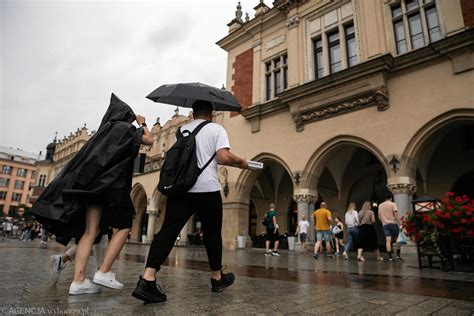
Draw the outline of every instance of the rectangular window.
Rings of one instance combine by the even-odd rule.
[[[8,187],[9,185],[9,179],[4,178],[0,178],[0,187]]]
[[[21,180],[16,180],[15,183],[14,188],[17,189],[23,189],[24,185],[25,182]]]
[[[46,175],[40,175],[38,185],[40,187],[44,187],[45,185],[46,179]]]
[[[33,170],[32,173],[31,178],[34,179],[36,178],[36,171]]]
[[[17,193],[15,191],[12,195],[12,201],[19,202],[17,201],[21,201],[22,194],[21,193]]]
[[[338,31],[328,34],[329,52],[329,56],[330,72],[333,73],[338,71],[342,69],[341,53],[340,46],[339,33]]]
[[[438,40],[441,38],[441,34],[439,26],[438,17],[436,7],[432,7],[426,10],[426,16],[428,31],[430,42],[433,42]]]
[[[3,191],[0,191],[0,200],[5,200],[7,195],[7,192]]]
[[[266,85],[266,100],[270,100],[272,97],[272,95],[271,90],[272,92],[271,85],[271,77],[272,77],[271,73],[267,73],[265,77]]]
[[[392,21],[393,25],[396,50],[399,55],[410,50],[420,48],[428,44],[427,42],[433,42],[438,40],[442,37],[439,23],[438,14],[435,1],[431,0],[403,0],[398,4],[391,6]],[[426,23],[422,22],[426,19]]]
[[[348,67],[350,67],[356,65],[358,61],[357,60],[357,46],[355,38],[355,30],[353,24],[350,24],[345,27],[346,44],[347,50],[347,61]]]
[[[265,78],[265,92],[266,100],[269,100],[273,98],[278,96],[282,91],[288,87],[288,74],[287,55],[285,54],[265,63],[265,71],[266,69]]]
[[[4,174],[11,175],[12,171],[12,167],[10,166],[4,165],[2,168],[2,174]]]
[[[411,15],[408,19],[412,49],[416,49],[424,46],[423,29],[422,31],[421,19],[420,14]]]
[[[323,54],[323,50],[322,39],[320,38],[313,41],[314,51],[315,71],[315,75],[316,79],[322,78],[324,75]]]
[[[27,175],[27,170],[23,168],[19,168],[17,171],[17,176],[22,177],[26,177]]]

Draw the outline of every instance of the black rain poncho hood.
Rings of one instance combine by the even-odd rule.
[[[130,107],[112,93],[110,104],[103,118],[98,130],[84,145],[47,187],[32,207],[31,212],[46,229],[56,235],[56,240],[65,245],[73,238],[77,240],[82,236],[85,226],[85,212],[87,207],[93,205],[100,205],[103,209],[101,221],[102,232],[108,227],[121,228],[130,228],[135,210],[130,197],[134,159],[138,153],[143,132],[142,128],[137,129],[131,124],[135,119],[135,114]]]

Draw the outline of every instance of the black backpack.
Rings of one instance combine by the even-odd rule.
[[[167,152],[165,161],[160,171],[160,179],[158,185],[158,190],[166,196],[177,196],[185,194],[193,187],[202,171],[207,167],[214,158],[216,154],[215,152],[211,159],[201,168],[198,167],[198,161],[196,153],[196,142],[195,138],[198,133],[210,121],[204,121],[197,126],[192,133],[186,130],[182,132],[178,129],[176,136],[177,140],[173,146]],[[182,135],[187,132],[186,136]]]
[[[268,215],[268,211],[263,218],[262,221],[262,225],[264,225],[266,227],[270,226],[272,224],[272,220]]]

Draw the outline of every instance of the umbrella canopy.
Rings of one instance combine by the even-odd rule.
[[[147,96],[147,98],[155,102],[170,104],[185,107],[191,108],[193,104],[196,100],[209,101],[213,106],[214,110],[219,111],[235,111],[240,112],[241,107],[238,101],[230,92],[214,87],[200,83],[180,83],[176,84],[166,84],[159,87]]]

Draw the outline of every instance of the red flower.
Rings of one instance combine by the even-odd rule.
[[[464,202],[463,201],[461,197],[457,196],[455,199],[455,202],[460,203]]]
[[[462,205],[461,208],[464,210],[466,210],[470,207],[467,205]]]
[[[442,211],[438,209],[438,210],[435,211],[434,214],[439,217],[442,215]]]
[[[466,212],[467,217],[468,216],[471,216],[472,214],[472,212],[470,210]]]
[[[454,208],[452,204],[448,204],[447,209],[448,210],[453,210]]]
[[[464,224],[470,223],[469,222],[467,219],[463,218],[462,220],[461,218],[461,223]]]
[[[452,192],[447,192],[446,195],[449,196],[453,196],[456,195]]]
[[[449,213],[445,213],[443,216],[443,218],[448,219],[452,218],[451,217],[451,214]]]
[[[460,223],[458,221],[454,221],[453,223],[454,225],[458,225]]]
[[[452,214],[457,217],[461,216],[461,212],[457,211],[456,211]]]
[[[474,231],[472,230],[468,230],[467,232],[467,236],[474,236]]]

